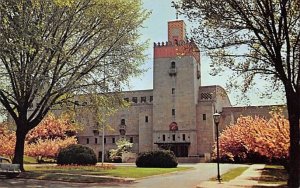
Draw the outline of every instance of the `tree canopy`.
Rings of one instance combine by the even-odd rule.
[[[215,75],[221,72],[225,69],[229,69],[238,74],[231,75],[245,78],[244,79],[243,91],[254,85],[251,83],[256,75],[264,75],[262,78],[272,81],[272,87],[276,89],[282,86],[282,79],[291,83],[295,91],[298,86],[300,78],[298,77],[300,53],[299,54],[300,21],[299,17],[300,13],[300,6],[299,1],[279,0],[281,1],[269,0],[260,1],[252,0],[224,0],[220,1],[216,0],[209,1],[191,0],[184,0],[180,2],[181,12],[188,16],[190,20],[198,24],[193,30],[193,37],[197,43],[206,49],[208,49],[207,54],[211,58],[213,69],[212,74]],[[228,79],[232,81],[237,79]]]
[[[271,118],[269,119],[262,117],[257,116],[253,117],[249,116],[242,116],[237,119],[237,122],[231,125],[227,126],[225,130],[221,133],[219,143],[220,141],[220,155],[221,159],[229,161],[242,162],[255,163],[270,162],[285,165],[287,164],[289,147],[290,146],[289,139],[289,124],[287,119],[283,116],[282,112],[270,112]],[[216,146],[214,146],[214,156],[216,156]]]
[[[7,0],[0,3],[0,41],[1,45],[0,52],[0,72],[1,76],[0,101],[14,120],[17,126],[17,141],[14,162],[23,164],[22,156],[24,152],[23,142],[28,131],[37,126],[50,109],[55,105],[65,103],[68,99],[66,93],[73,94],[102,83],[105,77],[105,82],[99,90],[110,88],[121,88],[123,83],[127,81],[129,77],[139,74],[143,71],[140,66],[144,59],[143,52],[145,45],[138,42],[139,36],[138,29],[147,17],[149,13],[141,8],[141,2],[137,0],[33,0]]]
[[[177,2],[177,6],[180,12],[186,15],[192,22],[197,23],[197,27],[193,31],[194,40],[203,47],[208,50],[208,54],[212,61],[213,68],[213,73],[217,74],[226,69],[232,70],[235,74],[231,74],[235,77],[243,78],[243,82],[237,82],[239,87],[244,91],[255,84],[254,81],[255,76],[261,76],[260,78],[269,81],[271,88],[277,90],[281,88],[285,93],[289,118],[290,130],[290,154],[289,187],[299,187],[300,151],[299,147],[300,135],[299,129],[300,107],[300,1],[296,0],[182,0]],[[236,85],[235,79],[229,78],[232,82],[228,85]]]

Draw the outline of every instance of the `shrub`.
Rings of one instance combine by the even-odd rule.
[[[112,162],[117,163],[122,163],[122,157],[120,156],[116,156],[112,158]]]
[[[289,124],[287,119],[279,112],[271,112],[271,118],[268,120],[264,118],[256,116],[256,117],[247,116],[245,117],[239,117],[236,123],[227,127],[222,133],[219,140],[220,146],[220,158],[222,162],[232,162],[241,163],[245,162],[256,163],[268,163],[281,164],[286,166],[289,155]],[[216,145],[214,151],[214,156],[216,156]]]
[[[95,165],[97,162],[97,160],[95,152],[90,148],[89,147],[77,144],[72,144],[74,145],[69,145],[69,146],[63,149],[61,149],[58,155],[57,160],[57,164],[62,165],[69,165],[73,164],[80,165]]]
[[[129,152],[133,145],[133,143],[130,143],[128,140],[124,139],[120,139],[116,142],[117,148],[118,149],[113,149],[109,150],[109,155],[111,162],[120,163],[122,163],[122,154],[125,152]]]
[[[155,151],[143,152],[139,154],[136,160],[136,166],[139,167],[153,167],[172,168],[177,167],[178,163],[176,157],[172,151],[166,150],[159,150]]]

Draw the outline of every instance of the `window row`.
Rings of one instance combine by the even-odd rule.
[[[140,103],[146,103],[147,101],[147,97],[145,96],[141,97],[140,96]],[[138,102],[138,97],[132,97],[131,100],[131,102],[136,103],[138,103],[139,101]],[[149,98],[149,102],[152,102],[153,100],[153,96],[150,96]],[[128,97],[123,99],[126,100],[124,101],[130,102],[130,99]]]
[[[121,119],[121,125],[126,125],[126,120],[125,119]],[[149,117],[147,116],[145,116],[145,122],[148,123],[149,121]]]
[[[168,139],[172,139],[172,141],[176,141],[176,136],[174,133],[171,138],[169,136]],[[186,141],[186,135],[184,134],[182,134],[182,140],[185,141]],[[165,141],[166,141],[166,136],[164,133],[162,136],[162,140]],[[180,136],[178,136],[178,139],[180,139]]]
[[[147,97],[145,96],[140,98],[140,103],[146,103],[147,101]],[[131,100],[131,102],[136,103],[138,103],[138,97],[132,97]],[[149,98],[149,102],[152,102],[153,100],[153,96],[150,96]],[[126,100],[124,101],[130,102],[128,97],[127,97],[123,99]]]
[[[99,144],[103,142],[102,141],[101,139],[99,140],[98,138],[94,138],[94,144],[98,144],[99,142]],[[111,143],[114,144],[116,141],[115,137],[112,137],[111,139]],[[86,138],[86,144],[93,144],[90,142],[90,138]],[[130,143],[134,143],[134,138],[132,137],[129,138]],[[104,144],[108,143],[107,142],[107,138],[105,136],[104,138]]]

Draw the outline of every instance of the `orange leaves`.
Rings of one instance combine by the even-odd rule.
[[[60,149],[72,144],[76,144],[77,142],[76,138],[73,136],[71,137],[65,138],[64,140],[60,138],[52,139],[47,139],[45,140],[39,139],[35,142],[37,143],[27,144],[25,146],[25,154],[29,156],[36,157],[40,157],[55,158],[57,155]]]
[[[27,139],[29,143],[36,142],[36,140],[40,138],[43,139],[50,139],[59,138],[63,139],[67,137],[68,136],[74,136],[77,132],[77,127],[69,121],[66,116],[63,116],[59,118],[56,117],[52,114],[50,114],[35,128],[29,132],[26,138]]]
[[[254,154],[266,158],[270,161],[275,159],[276,160],[284,159],[288,158],[289,142],[289,125],[288,120],[285,119],[282,114],[278,113],[271,113],[271,118],[267,120],[258,116],[254,117],[247,116],[238,118],[236,124],[229,126],[224,130],[220,136],[220,153],[222,158],[228,159],[232,161],[237,160],[244,161],[248,161],[249,156]]]
[[[25,146],[25,154],[29,156],[36,157],[40,157],[55,158],[60,148],[63,148],[71,144],[76,144],[77,142],[75,135],[77,131],[76,125],[72,124],[69,120],[67,116],[65,116],[58,118],[51,114],[50,114],[35,128],[28,133],[26,137]],[[12,158],[14,151],[16,140],[15,131],[9,131],[7,124],[2,123],[0,126],[0,154]]]
[[[16,140],[15,132],[8,129],[8,125],[5,123],[1,123],[0,126],[0,155],[2,155],[6,156],[10,158],[12,158],[12,157],[14,153],[14,148]]]

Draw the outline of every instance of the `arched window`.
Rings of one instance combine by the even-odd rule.
[[[175,62],[173,62],[175,61],[171,62],[171,68],[175,68],[176,66]]]

